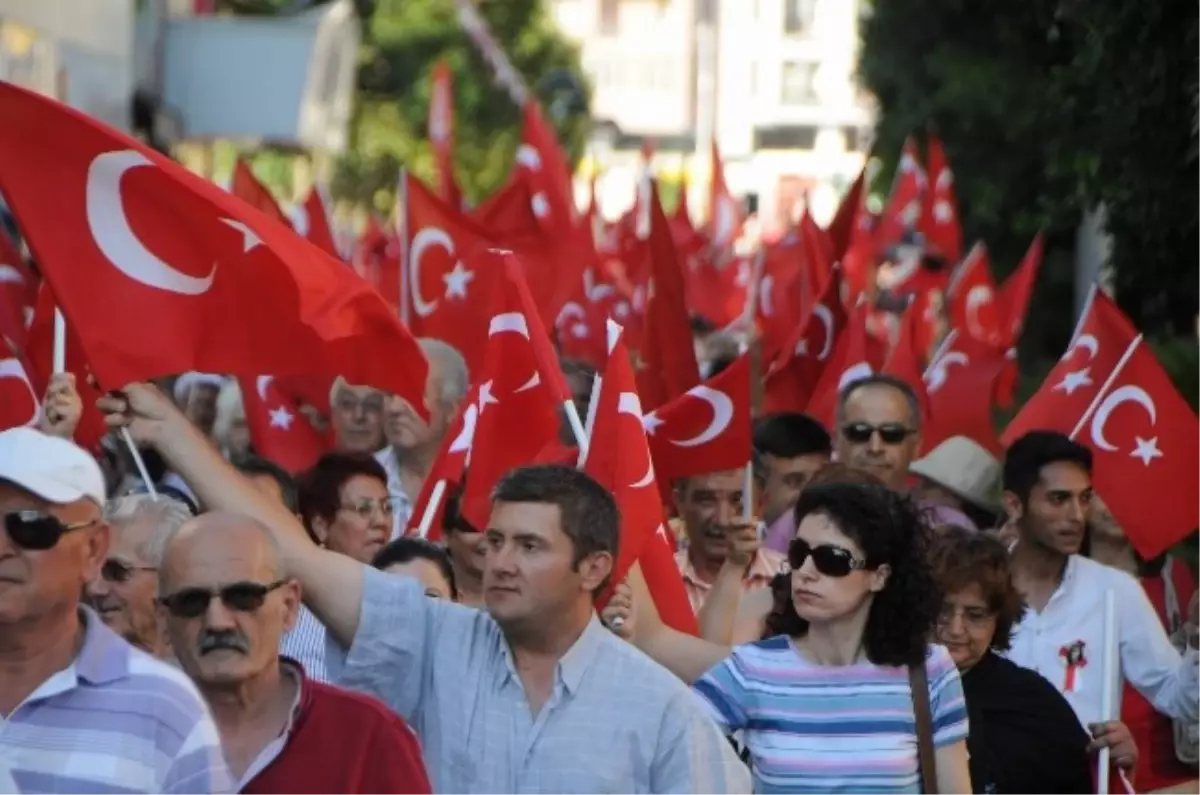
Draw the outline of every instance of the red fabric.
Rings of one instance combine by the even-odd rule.
[[[374,699],[304,678],[300,709],[283,752],[242,789],[242,793],[432,793],[432,788],[425,767],[418,739],[405,721]]]
[[[1139,750],[1139,759],[1133,779],[1140,792],[1149,792],[1179,784],[1196,778],[1196,771],[1178,761],[1175,755],[1172,720],[1160,713],[1134,688],[1126,682],[1120,713],[1123,721],[1129,728]],[[1164,572],[1171,575],[1179,603],[1179,610],[1184,612],[1196,588],[1196,582],[1187,566],[1180,560],[1170,560]],[[1163,626],[1168,627],[1164,579],[1162,575],[1142,578],[1141,583]]]

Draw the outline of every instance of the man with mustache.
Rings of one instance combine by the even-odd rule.
[[[324,792],[364,793],[429,793],[430,789],[418,741],[405,722],[374,699],[309,680],[299,664],[278,654],[280,635],[294,624],[300,603],[300,586],[281,572],[278,549],[268,530],[256,521],[233,513],[212,512],[187,522],[167,542],[159,579],[160,605],[169,636],[181,667],[194,679],[211,708],[238,793]]]

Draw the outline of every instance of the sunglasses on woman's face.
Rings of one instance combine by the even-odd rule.
[[[26,550],[41,551],[52,549],[65,533],[94,525],[98,520],[94,519],[84,522],[66,524],[52,515],[36,510],[22,510],[4,514],[4,527],[9,537],[16,546]]]
[[[255,611],[262,607],[268,594],[286,584],[289,580],[279,580],[269,584],[250,582],[240,582],[231,584],[217,590],[204,588],[186,588],[168,596],[161,597],[157,601],[168,609],[173,616],[185,619],[194,619],[204,614],[213,598],[219,598],[227,608],[234,611],[247,613]]]
[[[793,571],[799,570],[810,557],[817,571],[824,576],[837,577],[845,577],[855,570],[865,568],[866,564],[864,560],[856,558],[850,550],[834,545],[823,545],[811,546],[803,539],[793,539],[788,547],[788,562]]]

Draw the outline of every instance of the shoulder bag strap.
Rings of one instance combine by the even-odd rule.
[[[922,782],[922,791],[927,795],[938,795],[936,768],[936,759],[933,742],[933,732],[927,675],[924,664],[909,667],[909,679],[915,719],[919,766]]]

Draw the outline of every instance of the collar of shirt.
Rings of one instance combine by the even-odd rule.
[[[237,792],[241,791],[258,775],[277,759],[286,747],[287,741],[291,736],[298,721],[305,711],[311,704],[312,697],[311,688],[305,687],[306,679],[303,667],[297,661],[281,656],[279,662],[283,676],[294,679],[297,685],[296,692],[286,723],[278,736],[264,747],[247,768],[237,785]]]
[[[556,667],[555,686],[561,683],[568,694],[574,694],[578,689],[586,672],[598,654],[602,644],[609,632],[602,624],[594,612],[582,634],[560,658]],[[510,646],[504,641],[502,650],[505,663],[500,684],[502,685],[512,681],[520,682]]]
[[[126,677],[129,672],[129,656],[131,647],[104,624],[96,613],[82,604],[78,610],[84,633],[82,645],[74,660],[65,668],[53,673],[27,697],[10,715],[25,704],[50,698],[73,690],[82,682],[94,686],[104,685]]]

